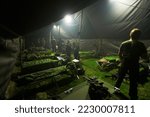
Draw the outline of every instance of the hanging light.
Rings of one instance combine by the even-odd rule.
[[[66,15],[65,18],[65,22],[69,24],[70,23],[72,22],[72,18],[71,15]]]
[[[53,25],[53,28],[56,29],[58,27],[55,25]]]

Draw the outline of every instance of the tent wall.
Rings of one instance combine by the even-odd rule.
[[[19,42],[20,38],[17,38],[13,39],[2,39],[6,42],[2,43],[4,45],[1,45],[0,54],[0,99],[3,99],[5,95],[5,91],[6,91],[8,85],[11,78],[11,75],[14,69],[15,63],[16,65],[16,59],[17,61],[20,46]],[[0,40],[0,44],[2,41],[3,40]]]
[[[35,47],[33,46],[37,47],[41,46],[40,47],[42,46],[47,47],[48,48],[50,44],[50,33],[51,31],[50,26],[45,26],[47,27],[44,27],[40,29],[30,33],[24,36],[25,42],[24,41],[25,45],[25,48]],[[43,46],[43,40],[45,41],[44,44],[45,43]]]
[[[81,40],[80,41],[80,50],[83,51],[99,51],[99,55],[101,56],[112,55],[117,55],[118,53],[119,47],[122,42],[122,41],[117,40],[113,39],[115,40],[105,39],[83,39]],[[141,40],[146,46],[147,49],[150,55],[150,40]]]

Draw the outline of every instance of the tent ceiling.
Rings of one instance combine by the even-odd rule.
[[[89,6],[82,10],[83,11],[82,20],[82,24],[78,23],[80,25],[82,25],[82,29],[80,33],[80,37],[83,39],[92,39],[96,38],[111,39],[119,39],[123,40],[129,38],[129,33],[131,29],[136,27],[141,29],[142,33],[142,35],[141,39],[150,39],[150,1],[148,0],[102,0],[104,1],[100,0],[95,3]],[[64,33],[69,35],[70,32],[66,30],[62,25],[61,27],[63,30],[64,28],[66,32]],[[64,36],[61,38],[66,38],[64,34]],[[76,13],[72,16],[75,17]],[[73,36],[69,38],[72,38],[76,36]],[[79,11],[80,13],[81,15],[81,11]],[[73,32],[72,30],[71,34]]]
[[[45,26],[62,18],[67,13],[73,13],[85,7],[93,2],[98,1],[96,0],[1,0],[0,3],[0,36],[5,37],[11,37],[19,35],[23,35],[28,33]]]
[[[150,0],[62,0],[58,2],[57,0],[49,0],[49,2],[45,2],[44,0],[34,0],[26,0],[25,2],[21,1],[16,4],[11,0],[8,3],[8,0],[5,0],[4,4],[0,4],[2,17],[0,18],[2,26],[4,30],[13,29],[9,32],[14,35],[20,34],[22,35],[30,33],[33,38],[37,37],[39,33],[41,37],[48,36],[50,32],[50,28],[47,29],[47,33],[41,27],[49,27],[49,24],[54,23],[61,25],[60,36],[57,30],[53,30],[53,36],[57,38],[76,38],[80,37],[84,39],[101,38],[106,39],[104,38],[111,39],[127,39],[129,32],[132,28],[137,27],[142,30],[142,38],[146,39],[150,39]],[[69,13],[72,15],[76,21],[76,25],[73,24],[70,28],[64,25],[60,22],[64,19],[64,16]],[[35,31],[36,29],[40,29],[40,31]],[[79,27],[83,28],[79,31]],[[0,33],[2,32],[0,27]],[[82,19],[82,22],[79,21]],[[33,34],[33,30],[34,32],[34,37]]]

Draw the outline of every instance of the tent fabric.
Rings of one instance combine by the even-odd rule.
[[[16,65],[16,60],[18,56],[19,50],[19,38],[16,38],[12,40],[9,39],[5,40],[3,38],[4,43],[3,44],[4,48],[1,48],[0,53],[0,99],[3,99],[5,95],[5,92],[8,86],[9,82],[11,79],[11,75],[14,69],[15,63]],[[0,41],[2,41],[1,39]]]
[[[56,38],[69,39],[73,38],[90,39],[97,38],[118,39],[124,39],[128,38],[128,34],[131,29],[135,27],[141,28],[142,32],[142,38],[147,39],[149,39],[150,27],[150,10],[149,5],[150,7],[150,1],[148,0],[112,0],[98,0],[98,1],[91,5],[71,15],[73,18],[73,22],[70,24],[66,24],[64,20],[64,18],[60,20],[51,25],[50,26],[53,33],[53,37]],[[59,25],[60,27],[60,33],[59,35],[58,30],[53,29],[53,24]]]
[[[122,40],[117,40],[113,39],[115,40],[111,39],[113,40],[107,39],[83,39],[81,40],[80,41],[80,50],[83,51],[89,51],[98,52],[99,54],[99,56],[103,56],[114,55],[118,55],[118,51],[121,43],[122,43]],[[149,56],[150,54],[150,40],[142,40],[142,41],[145,45],[147,49]]]
[[[73,19],[73,21],[69,24],[68,25],[65,21],[65,17],[56,22],[44,28],[29,34],[30,35],[26,35],[26,42],[27,40],[29,45],[31,42],[31,40],[35,40],[40,37],[41,38],[45,37],[45,38],[66,39],[101,39],[118,40],[122,40],[120,41],[127,40],[129,37],[129,33],[131,29],[136,27],[142,30],[142,35],[141,39],[144,40],[149,40],[150,38],[150,34],[149,36],[150,30],[150,10],[149,5],[150,7],[150,1],[148,0],[98,0],[98,1],[91,5],[71,15]],[[57,28],[52,27],[56,24]]]
[[[87,34],[92,32],[92,31],[96,31],[94,32],[98,35],[94,35],[98,38],[106,38],[113,39],[113,38],[117,39],[128,38],[128,34],[131,29],[135,27],[137,27],[141,29],[143,33],[142,38],[147,39],[149,38],[149,34],[148,36],[150,29],[149,25],[150,19],[149,21],[150,15],[150,11],[149,7],[150,5],[150,1],[146,0],[117,0],[114,2],[107,1],[103,2],[99,1],[89,7],[85,9],[84,10],[84,16],[82,16],[90,22],[83,24],[83,27],[87,27],[85,28],[83,28],[82,33],[81,32],[83,38],[87,38],[90,36],[86,36]],[[86,32],[87,28],[90,30],[89,32]],[[89,25],[93,24],[92,25],[92,26]]]
[[[94,38],[107,38],[111,39],[116,38],[114,39],[128,38],[128,34],[131,29],[135,27],[137,27],[141,29],[143,33],[142,38],[147,39],[149,38],[149,34],[150,28],[149,26],[150,22],[149,17],[150,19],[150,11],[149,7],[150,5],[150,1],[146,0],[116,0],[116,2],[111,2],[107,0],[106,0],[103,2],[99,0],[99,1],[92,5],[84,9],[83,10],[83,19],[81,33],[81,38],[89,38],[87,39]]]

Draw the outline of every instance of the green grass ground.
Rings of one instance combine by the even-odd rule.
[[[98,66],[96,62],[99,59],[93,58],[87,58],[89,59],[85,58],[87,59],[82,58],[82,61],[81,59],[84,68],[85,70],[85,74],[90,77],[96,76],[96,77],[102,81],[103,81],[112,85],[113,87],[116,81],[114,80],[110,77],[105,77],[106,74],[107,76],[117,72],[117,70],[113,70],[109,72],[103,72],[98,69]],[[138,86],[138,91],[139,99],[142,100],[149,100],[150,98],[150,81],[148,82],[144,85],[143,86],[141,85]],[[124,95],[128,97],[129,83],[127,80],[126,82],[124,81],[121,86],[121,91]],[[150,79],[149,77],[148,79]]]

